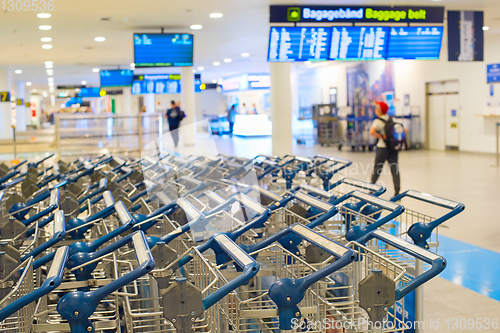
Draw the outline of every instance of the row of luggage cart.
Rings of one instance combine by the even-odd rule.
[[[379,198],[387,190],[382,186],[342,176],[352,161],[333,157],[261,156],[250,159],[224,155],[212,156],[182,156],[176,153],[158,152],[153,155],[135,159],[104,155],[96,158],[54,162],[52,156],[36,162],[26,161],[14,166],[0,165],[0,331],[8,332],[315,332],[412,332],[415,322],[423,319],[422,286],[445,269],[447,260],[438,254],[438,227],[462,211],[463,204],[410,189],[389,201]],[[423,212],[427,207],[438,208],[444,213],[434,218]]]

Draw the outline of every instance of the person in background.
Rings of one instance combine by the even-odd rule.
[[[252,106],[252,114],[258,114],[255,102]]]
[[[234,128],[235,118],[237,114],[234,103],[228,111],[227,118],[227,119],[229,123],[229,133],[232,138]]]
[[[169,129],[171,133],[174,142],[174,146],[177,147],[178,146],[179,138],[179,130],[180,123],[184,117],[184,114],[172,99],[171,104],[171,108],[167,110],[166,115],[169,125]]]
[[[389,108],[387,104],[384,102],[375,101],[375,112],[378,118],[374,120],[369,132],[372,136],[378,139],[376,147],[376,153],[374,167],[371,179],[371,183],[376,183],[381,173],[385,163],[385,161],[388,161],[393,180],[395,191],[395,196],[400,193],[400,175],[398,161],[398,151],[389,149],[386,142],[385,124],[391,119],[387,112]]]
[[[247,104],[243,103],[240,109],[240,114],[246,115],[248,112],[247,107],[246,109],[246,105]]]
[[[146,106],[142,106],[140,110],[141,113],[146,113]]]

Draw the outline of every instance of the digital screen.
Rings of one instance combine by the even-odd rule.
[[[370,60],[385,59],[388,33],[389,27],[332,27],[330,53],[329,60]]]
[[[270,37],[268,55],[268,61],[273,62],[315,61],[323,61],[328,60],[328,54],[330,39],[331,28],[325,27],[272,27],[270,31]]]
[[[431,60],[435,60],[439,59],[443,34],[443,27],[391,27],[387,51],[387,60],[402,59]]]
[[[135,67],[164,67],[193,66],[193,34],[142,34],[136,33],[134,36],[134,59]]]
[[[134,81],[132,87],[132,94],[146,94],[150,93],[159,94],[176,94],[181,92],[181,88],[180,81],[176,80],[172,80],[160,79],[162,80],[149,81],[151,80],[145,81]]]
[[[127,70],[104,70],[100,71],[100,83],[101,87],[126,87],[132,85],[134,75],[132,70],[125,69]]]
[[[100,97],[101,95],[101,89],[100,87],[97,87],[93,88],[81,88],[81,89],[77,96],[80,97],[88,97],[86,98],[95,97]]]

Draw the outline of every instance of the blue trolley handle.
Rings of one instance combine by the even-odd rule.
[[[53,230],[51,239],[34,249],[30,252],[22,257],[21,261],[27,260],[26,259],[31,256],[36,257],[47,249],[53,246],[60,241],[63,240],[66,234],[64,215],[64,211],[60,210],[52,215],[53,223]],[[40,228],[40,223],[39,226]]]
[[[59,189],[53,189],[51,190],[46,190],[41,194],[30,200],[25,204],[19,203],[12,206],[9,210],[14,217],[18,220],[22,222],[26,226],[27,226],[44,216],[49,214],[58,208],[59,196]],[[38,203],[46,199],[49,198],[49,206],[44,210],[38,213],[27,219],[24,218],[31,208]]]
[[[99,195],[105,191],[107,187],[107,178],[102,178],[99,182],[97,188],[92,192],[87,194],[78,200],[78,202],[80,205],[88,199],[92,198],[98,195]]]
[[[71,333],[94,333],[95,329],[90,317],[95,311],[100,301],[117,290],[136,280],[154,269],[155,263],[142,231],[138,231],[125,237],[105,248],[99,251],[94,253],[96,258],[98,258],[119,248],[132,241],[138,265],[134,270],[110,283],[95,290],[89,291],[73,291],[63,296],[57,304],[57,310],[62,317],[67,320],[71,328]]]
[[[25,177],[23,176],[21,177],[15,178],[15,179],[7,183],[1,183],[0,181],[0,190],[3,190],[15,185],[19,183],[24,181],[25,179]]]
[[[29,161],[25,160],[23,161],[18,164],[11,167],[10,170],[16,170]]]
[[[418,287],[441,273],[447,267],[447,262],[445,258],[424,249],[423,249],[417,245],[410,243],[398,237],[381,230],[375,230],[355,241],[362,244],[363,244],[372,239],[378,239],[418,259],[431,265],[431,268],[413,279],[408,284],[401,285],[396,288],[396,300],[399,300],[407,295]]]
[[[292,319],[301,317],[300,308],[296,305],[301,302],[308,288],[318,281],[339,270],[354,261],[357,257],[354,251],[336,242],[317,233],[301,224],[295,224],[279,232],[284,234],[288,233],[292,233],[322,249],[338,259],[331,264],[304,277],[297,279],[284,278],[277,281],[270,287],[268,295],[278,307],[279,317],[279,326],[281,330],[292,330]]]
[[[293,194],[293,198],[305,203],[319,211],[324,212],[320,216],[310,222],[307,226],[312,229],[322,224],[337,214],[338,210],[337,206],[326,202],[309,195],[301,191],[298,191]]]
[[[47,277],[40,287],[16,300],[0,310],[0,322],[11,316],[13,314],[27,305],[46,295],[58,287],[62,282],[64,271],[68,257],[68,246],[63,246],[53,253],[53,262],[48,272]],[[34,278],[26,276],[28,273],[28,269],[23,269],[20,281],[27,278]],[[28,265],[33,263],[33,257],[30,257],[26,260],[29,260]]]
[[[391,199],[391,201],[398,201],[405,197],[408,197],[439,206],[445,208],[450,209],[451,211],[433,221],[428,223],[422,222],[414,223],[408,230],[408,234],[417,245],[428,249],[429,247],[427,241],[430,238],[433,231],[437,227],[454,216],[462,212],[465,208],[464,204],[438,197],[428,194],[413,190],[409,190]]]
[[[362,181],[352,178],[346,177],[331,185],[330,184],[329,190],[333,189],[341,185],[342,184],[346,184],[360,189],[372,191],[372,195],[379,197],[381,195],[386,192],[387,188],[381,185],[370,183]]]
[[[225,234],[218,234],[213,236],[210,242],[212,248],[219,248],[232,259],[233,259],[242,271],[242,274],[237,277],[218,289],[203,300],[203,309],[207,310],[225,296],[240,286],[247,284],[251,278],[257,274],[260,268],[260,265],[237,245]]]
[[[380,218],[373,223],[369,224],[365,226],[355,226],[350,228],[346,234],[346,239],[352,241],[350,240],[355,240],[376,229],[389,222],[395,218],[403,213],[405,209],[402,205],[397,204],[393,202],[384,200],[369,194],[364,193],[360,191],[353,191],[338,199],[334,204],[338,204],[350,198],[355,198],[359,200],[364,204],[370,204],[389,211],[391,212],[387,215]]]
[[[3,177],[0,177],[0,184],[2,184],[14,177],[20,173],[21,172],[17,170],[13,170],[8,173]]]
[[[30,163],[28,164],[28,168],[37,168],[40,164],[53,157],[54,155],[55,154],[50,154],[50,155],[46,157],[35,163],[35,162]]]

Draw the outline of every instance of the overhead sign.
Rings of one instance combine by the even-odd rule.
[[[323,6],[319,5],[315,6],[300,6],[270,5],[270,23],[300,22],[334,22],[338,23],[343,22],[391,22],[396,23],[400,22],[427,23],[444,23],[444,7],[412,6],[398,6],[394,7],[384,6]]]
[[[490,64],[492,65],[487,65],[487,83],[493,83],[500,82],[500,64]]]
[[[484,61],[484,33],[483,29],[484,23],[484,13],[481,11],[448,11],[447,17],[448,25],[448,51],[449,61]]]
[[[0,92],[0,102],[10,102],[10,92]]]
[[[141,75],[135,75],[131,90],[132,94],[147,94],[151,93],[156,94],[176,94],[181,93],[181,74],[143,74]],[[197,93],[201,92],[201,74],[195,74],[195,92]]]
[[[61,85],[57,86],[57,89],[62,90],[70,90],[86,88],[86,86],[84,85]]]
[[[261,89],[270,89],[271,82],[269,74],[246,74],[242,75],[223,79],[221,84],[222,88],[222,92],[231,92]]]

